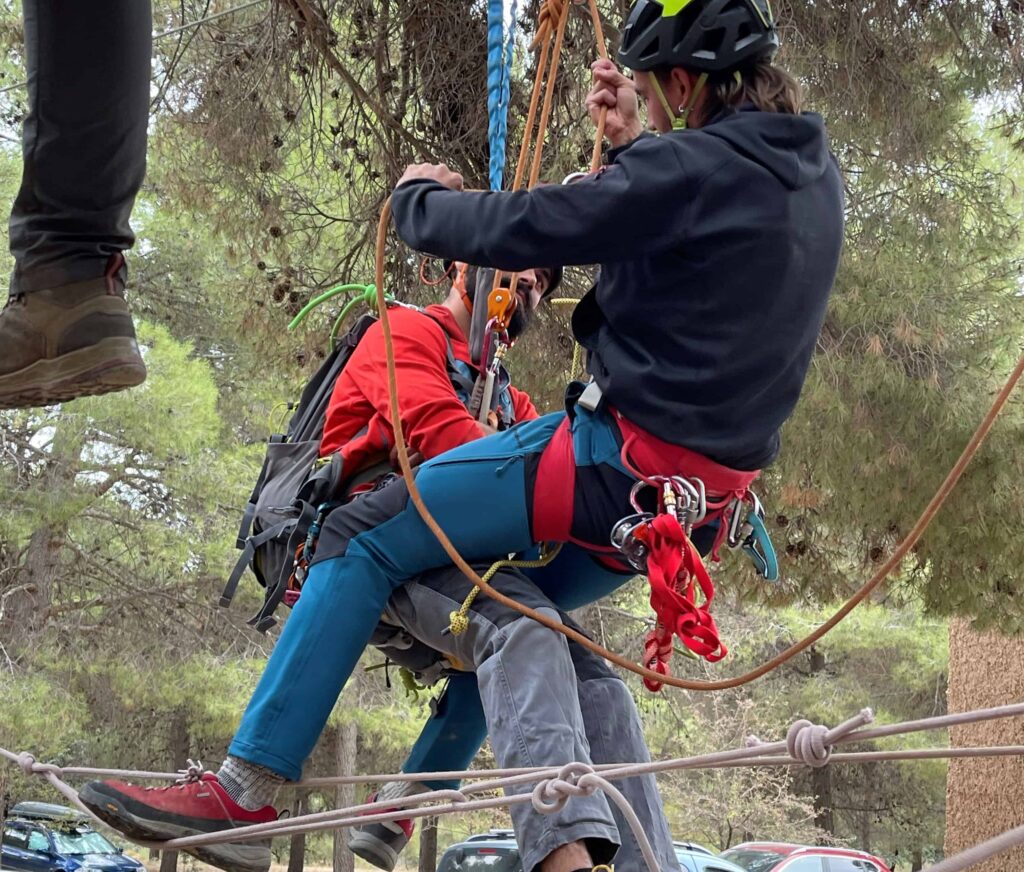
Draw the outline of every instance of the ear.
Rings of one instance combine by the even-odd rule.
[[[670,73],[668,83],[667,98],[675,111],[677,107],[689,104],[696,79],[690,72],[681,67],[673,67]]]

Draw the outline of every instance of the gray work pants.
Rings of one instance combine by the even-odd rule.
[[[394,591],[383,617],[385,623],[402,628],[412,638],[475,670],[496,759],[500,767],[555,766],[567,763],[642,762],[650,760],[636,708],[628,688],[600,658],[562,636],[480,594],[469,613],[469,630],[457,636],[448,631],[450,613],[458,608],[472,587],[457,569],[436,570]],[[540,815],[527,803],[511,809],[524,869],[529,872],[556,848],[577,840],[585,840],[597,864],[614,859],[617,872],[640,872],[645,868],[635,838],[616,806],[599,793],[589,796],[572,798],[562,810],[552,815]],[[679,869],[654,776],[648,774],[616,782],[638,815],[663,871],[674,872]],[[504,571],[491,582],[505,594],[566,622],[530,581],[518,572]],[[509,794],[529,793],[533,784],[511,787]]]
[[[23,129],[23,177],[9,221],[10,248],[16,262],[9,289],[12,296],[103,276],[111,259],[134,244],[128,218],[144,177],[150,82],[152,17],[150,0],[24,0],[25,57],[28,76],[28,110]]]

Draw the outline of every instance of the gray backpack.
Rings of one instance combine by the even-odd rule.
[[[378,468],[358,471],[358,478],[343,470],[340,451],[321,459],[319,453],[329,403],[336,381],[360,341],[377,317],[365,313],[337,343],[305,387],[284,434],[270,436],[263,465],[244,512],[235,546],[242,551],[220,597],[220,606],[229,607],[247,567],[266,591],[262,607],[247,623],[264,633],[277,623],[274,613],[282,602],[291,607],[297,598],[322,525],[327,514],[345,500],[345,490],[361,480],[368,481],[389,470]],[[459,369],[449,341],[447,369],[459,397],[471,395],[474,383]]]

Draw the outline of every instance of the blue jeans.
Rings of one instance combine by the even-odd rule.
[[[397,482],[331,513],[321,536],[317,561],[311,568],[300,598],[280,637],[230,747],[228,753],[267,767],[289,779],[299,779],[303,763],[316,743],[334,705],[377,624],[393,588],[426,571],[449,564],[449,558],[408,499],[404,484]],[[536,460],[566,416],[557,412],[458,448],[421,466],[416,481],[425,503],[460,553],[470,561],[484,561],[534,547],[528,502]],[[577,466],[607,467],[619,473],[625,486],[630,479],[621,468],[616,431],[607,416],[578,408],[572,429]],[[630,511],[627,486],[620,498],[603,497],[593,514],[615,520]],[[608,592],[608,585],[579,595],[589,602]],[[572,582],[554,577],[547,587],[549,594]]]

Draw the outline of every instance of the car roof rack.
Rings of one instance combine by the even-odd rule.
[[[88,823],[88,817],[83,813],[75,809],[50,803],[26,801],[15,804],[8,812],[8,819],[16,819],[38,821],[46,821],[67,824],[83,824]]]

